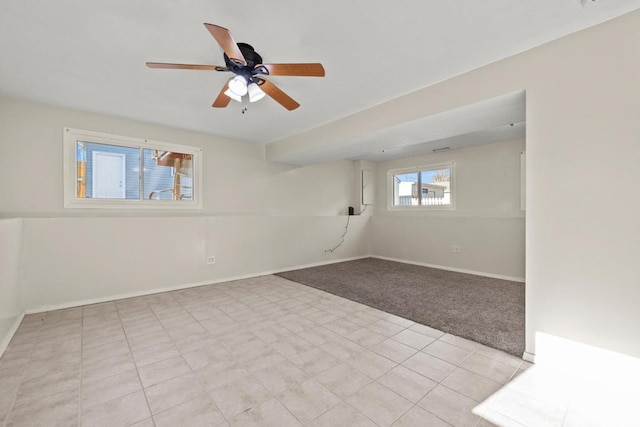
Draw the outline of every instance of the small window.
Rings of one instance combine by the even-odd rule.
[[[71,208],[83,207],[90,208],[201,208],[200,191],[201,149],[197,148],[65,128],[64,133],[64,165],[65,169],[64,206]]]
[[[429,166],[409,169],[397,170],[393,170],[389,172],[391,184],[391,207],[404,207],[411,208],[416,207],[431,208],[447,208],[451,209],[454,207],[453,188],[453,162],[448,164]]]

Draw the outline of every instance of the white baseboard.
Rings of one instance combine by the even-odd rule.
[[[26,313],[25,313],[24,309],[17,317],[13,324],[5,336],[0,343],[0,357],[3,355],[9,344],[15,334],[23,319]]]
[[[26,314],[33,314],[88,305],[96,304],[124,299],[137,297],[203,286],[251,278],[305,268],[331,264],[372,257],[369,255],[360,256],[312,263],[273,270],[265,271],[244,275],[234,276],[199,282],[190,283],[173,286],[113,295],[95,298],[74,301],[56,304],[44,305],[29,307],[25,310]]]
[[[524,353],[522,358],[524,360],[531,363],[535,363],[535,355],[531,353],[525,352]]]
[[[370,257],[375,258],[397,262],[433,268],[450,271],[457,272],[474,275],[485,277],[493,278],[518,282],[523,283],[525,282],[525,278],[519,277],[509,276],[490,273],[458,268],[439,265],[406,260],[376,255],[370,255]]]
[[[259,272],[243,275],[233,276],[198,282],[188,283],[165,287],[112,295],[88,299],[72,301],[63,303],[43,305],[26,308],[24,314],[31,314],[95,304],[142,296],[203,286],[279,273],[294,270],[349,261],[367,258],[377,258],[392,261],[428,267],[476,275],[520,282],[524,282],[524,278],[519,278],[448,267],[374,255],[363,255],[354,257],[344,258],[293,266],[280,269]]]

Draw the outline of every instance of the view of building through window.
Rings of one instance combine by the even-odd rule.
[[[393,174],[393,206],[448,206],[452,204],[451,191],[451,184],[452,166],[440,167],[442,168],[417,170],[403,173]]]
[[[81,199],[168,200],[193,200],[192,162],[194,155],[153,149],[80,141],[76,141],[76,198]]]

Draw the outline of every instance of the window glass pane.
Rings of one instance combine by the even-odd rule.
[[[140,190],[139,185],[139,149],[135,148],[81,141],[76,141],[76,197],[82,199],[139,199]]]
[[[417,191],[418,179],[418,173],[416,172],[409,173],[397,174],[393,176],[394,186],[394,206],[404,206],[419,205],[419,200]]]
[[[202,209],[202,203],[199,193],[201,189],[201,177],[194,175],[201,172],[201,148],[158,142],[153,142],[148,140],[75,129],[65,128],[64,137],[64,208],[84,208],[151,209]]]
[[[451,204],[451,182],[450,180],[451,172],[450,168],[442,168],[442,169],[422,171],[421,174],[421,205],[447,205]]]
[[[144,172],[143,174],[144,198],[154,200],[193,200],[193,155],[161,150],[145,149],[143,151]]]

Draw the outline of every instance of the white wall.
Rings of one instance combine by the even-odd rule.
[[[353,161],[340,161],[318,166],[298,167],[264,161],[264,146],[236,141],[229,139],[92,113],[0,97],[0,148],[12,161],[5,162],[0,170],[0,217],[84,216],[125,215],[129,216],[152,215],[174,215],[170,213],[150,211],[135,213],[119,210],[98,211],[91,209],[64,209],[62,197],[62,127],[68,127],[178,144],[203,147],[204,210],[185,214],[245,214],[249,213],[327,215],[335,215],[346,210],[351,198]]]
[[[33,311],[183,286],[208,283],[365,255],[369,253],[368,218],[352,219],[345,244],[330,255],[322,250],[337,244],[344,229],[347,209],[353,198],[354,161],[341,161],[303,168],[264,161],[264,147],[222,138],[91,113],[0,97],[0,150],[7,161],[0,170],[0,217],[23,217],[24,272],[27,310]],[[121,210],[64,209],[62,195],[62,127],[68,127],[202,147],[204,159],[204,210],[128,212]],[[215,266],[204,262],[209,254],[217,257]]]
[[[22,285],[20,275],[20,263],[22,219],[2,219],[0,222],[0,355],[2,355],[21,319],[24,312],[24,306]]]
[[[520,208],[520,154],[525,148],[525,140],[515,140],[383,162],[377,164],[377,176],[375,214],[372,221],[372,255],[517,280],[525,280],[525,224],[524,213]],[[438,164],[455,161],[454,188],[456,203],[455,210],[417,209],[390,209],[389,170]],[[460,246],[460,254],[452,253],[451,245]]]
[[[527,135],[526,305],[527,353],[536,354],[536,334],[546,334],[640,357],[640,270],[637,262],[640,244],[640,203],[635,195],[640,177],[640,147],[638,143],[640,108],[640,10],[624,16],[464,74],[269,146],[266,158],[275,158],[292,150],[307,150],[321,145],[327,149],[342,142],[347,134],[352,137],[498,96],[523,90],[527,93]]]
[[[367,218],[352,218],[346,243],[332,254],[323,254],[323,248],[338,243],[346,221],[346,216],[282,216],[252,215],[246,216],[99,218],[28,218],[24,220],[25,257],[28,261],[25,274],[28,286],[26,300],[28,311],[45,311],[51,308],[147,293],[183,286],[190,286],[218,282],[288,269],[293,267],[361,256],[368,253]],[[208,266],[204,261],[209,254],[215,256],[216,263]]]

